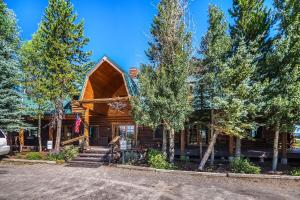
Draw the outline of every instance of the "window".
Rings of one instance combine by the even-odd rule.
[[[162,139],[163,137],[163,125],[159,125],[154,131],[154,139]]]
[[[0,138],[5,138],[5,137],[4,133],[0,130]]]

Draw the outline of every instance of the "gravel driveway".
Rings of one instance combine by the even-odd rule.
[[[166,199],[172,199],[176,200],[185,199],[215,199],[219,200],[224,199],[240,199],[270,199],[274,200],[279,199],[300,199],[300,182],[291,180],[287,181],[273,180],[257,180],[237,179],[225,177],[214,177],[183,175],[164,173],[139,171],[103,166],[97,168],[69,167],[61,165],[44,165],[40,164],[32,165],[22,165],[6,164],[2,163],[0,166],[0,199],[105,199],[121,200],[128,199]]]

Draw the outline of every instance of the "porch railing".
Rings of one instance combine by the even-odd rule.
[[[83,135],[81,136],[80,136],[67,140],[63,142],[61,142],[61,144],[62,146],[73,143],[74,142],[79,141],[79,143],[83,143],[83,142],[85,138],[85,136]]]

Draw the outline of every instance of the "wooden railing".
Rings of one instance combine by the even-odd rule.
[[[84,140],[85,136],[83,135],[81,136],[80,136],[67,140],[63,142],[60,143],[63,145],[64,147],[64,145],[72,143],[77,141]]]
[[[109,163],[113,162],[114,158],[114,152],[115,154],[118,148],[119,143],[118,145],[118,143],[121,137],[120,136],[116,136],[116,137],[112,139],[112,140],[108,145],[110,148],[110,154]]]

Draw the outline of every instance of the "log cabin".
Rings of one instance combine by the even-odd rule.
[[[138,126],[134,121],[132,117],[131,108],[129,100],[132,96],[138,95],[138,70],[132,67],[129,74],[123,70],[109,58],[105,56],[101,59],[87,75],[79,97],[75,98],[69,102],[65,102],[62,132],[62,144],[73,143],[78,145],[78,141],[81,137],[85,138],[85,142],[87,147],[102,146],[106,146],[120,135],[125,136],[128,142],[133,147],[144,149],[151,148],[160,148],[162,141],[162,131],[160,127],[154,130],[148,127]],[[200,123],[199,119],[207,114],[207,112],[195,110],[185,125],[185,130],[175,135],[175,154],[177,158],[182,157],[193,159],[199,159],[204,153],[211,137],[209,129],[209,116],[206,124]],[[273,135],[272,131],[264,127],[261,127],[256,131],[249,133],[249,138],[242,140],[242,154],[248,157],[261,158],[268,158],[272,157],[272,149]],[[235,138],[224,135],[221,135],[217,140],[215,151],[216,157],[229,157],[234,154]],[[42,143],[45,148],[48,140],[54,143],[56,130],[51,124],[52,115],[47,115],[43,117],[42,126]],[[18,138],[22,147],[32,149],[37,148],[37,142],[36,131],[21,131]],[[285,158],[288,156],[292,158],[296,156],[286,151],[291,144],[291,135],[286,133],[282,133],[280,142],[281,156]],[[75,133],[74,128],[77,115],[82,119],[79,133]],[[29,119],[27,120],[35,126],[37,126],[36,120]],[[191,87],[194,83],[190,81]],[[14,143],[13,138],[10,143]]]

